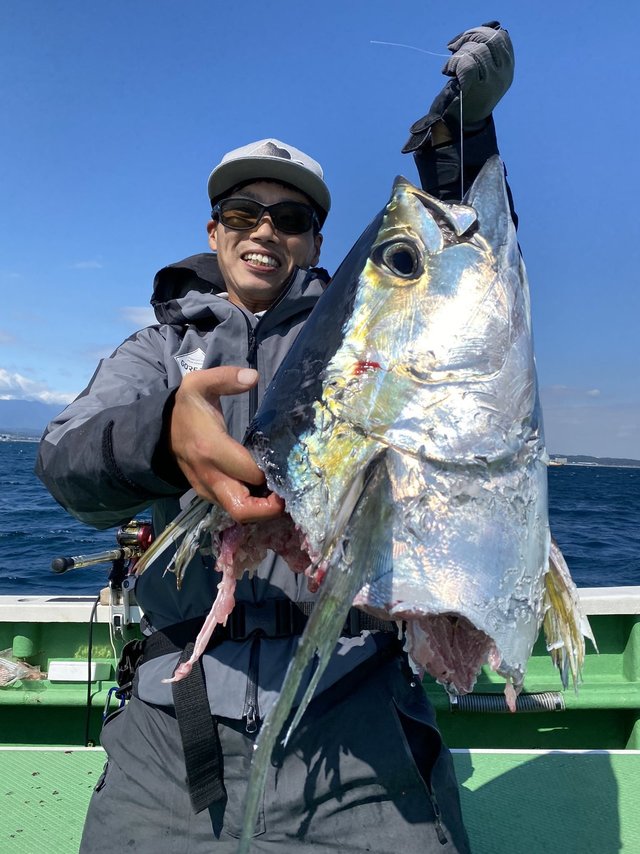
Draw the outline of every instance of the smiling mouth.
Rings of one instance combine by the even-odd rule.
[[[278,269],[281,266],[279,261],[272,256],[257,252],[247,252],[242,255],[242,260],[255,267],[268,268],[274,270]]]

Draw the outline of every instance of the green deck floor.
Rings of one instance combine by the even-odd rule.
[[[454,758],[461,789],[463,808],[474,854],[548,854],[555,851],[570,854],[611,854],[622,851],[628,854],[640,853],[640,751],[609,752],[511,752],[455,751]],[[92,790],[104,765],[104,753],[99,749],[44,749],[0,748],[0,851],[4,854],[73,854],[77,852],[85,810]]]

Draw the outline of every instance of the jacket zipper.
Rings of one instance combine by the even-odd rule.
[[[247,326],[248,340],[247,361],[249,367],[257,370],[258,366],[257,354],[258,344],[257,328],[267,314],[271,314],[278,304],[283,301],[287,294],[290,290],[299,272],[299,268],[296,268],[293,272],[288,283],[275,301],[258,321],[255,327],[252,327],[248,317],[243,313]],[[257,385],[250,389],[249,404],[250,402],[249,423],[253,420],[258,408],[258,389]]]
[[[434,814],[434,826],[438,840],[442,846],[443,845],[447,844],[448,840],[443,827],[441,819],[441,813],[439,805],[437,802],[435,794],[429,786],[428,791]]]
[[[247,679],[247,684],[243,714],[246,718],[245,731],[251,735],[257,732],[260,724],[260,715],[258,703],[258,679],[260,638],[263,633],[259,629],[253,636],[250,649]],[[257,325],[253,327],[248,317],[243,313],[247,327],[247,362],[249,367],[257,370],[258,366],[257,352],[258,348],[258,338],[256,331],[263,318],[259,319]],[[249,416],[248,423],[251,423],[258,409],[258,384],[249,390]],[[269,312],[282,300],[294,281],[296,274],[295,270],[288,285],[274,304],[270,307]],[[252,587],[255,600],[255,578],[251,577]]]
[[[248,339],[247,362],[249,367],[257,370],[257,352],[258,342],[255,330],[251,325],[249,319],[245,317],[247,328]],[[258,405],[258,385],[254,385],[249,392],[249,424],[253,419],[257,411]]]
[[[252,734],[256,733],[259,727],[260,715],[258,703],[258,687],[260,640],[261,632],[254,634],[251,643],[249,658],[249,664],[247,676],[247,683],[243,713],[246,718],[245,732]]]

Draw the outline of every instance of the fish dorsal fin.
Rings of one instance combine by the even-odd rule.
[[[473,207],[477,215],[480,234],[488,241],[497,256],[515,233],[515,228],[512,221],[507,193],[504,166],[499,156],[494,154],[485,164],[463,200],[464,205]]]

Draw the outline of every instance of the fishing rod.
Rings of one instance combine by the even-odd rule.
[[[98,553],[68,557],[58,557],[52,560],[51,569],[59,575],[73,569],[77,569],[98,564],[119,561],[126,561],[138,559],[149,546],[153,539],[153,531],[151,523],[147,520],[138,520],[134,519],[117,530],[116,537],[118,547]]]

